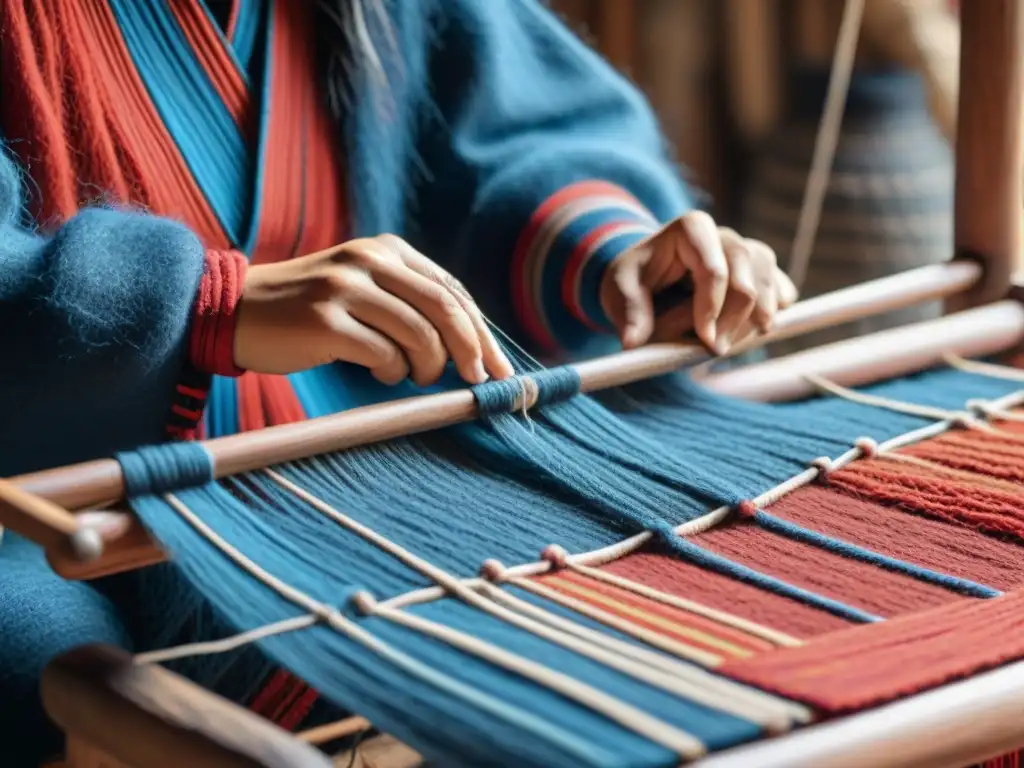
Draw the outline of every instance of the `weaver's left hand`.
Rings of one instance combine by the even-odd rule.
[[[615,326],[624,348],[633,348],[651,341],[671,341],[692,330],[710,348],[721,355],[754,333],[768,331],[778,310],[796,301],[797,292],[791,281],[777,266],[775,253],[764,243],[744,238],[731,229],[717,226],[711,217],[703,212],[692,212],[681,217],[621,254],[609,266],[601,284],[601,303],[606,314]],[[653,296],[688,277],[694,286],[692,297],[656,317]]]

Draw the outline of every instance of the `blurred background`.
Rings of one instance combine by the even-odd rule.
[[[846,0],[551,0],[551,5],[567,24],[647,94],[688,177],[709,195],[708,207],[718,220],[773,246],[784,264],[788,260],[800,212]],[[842,123],[802,293],[805,297],[949,258],[952,252],[953,167],[950,146],[955,127],[958,55],[957,3],[947,0],[865,0]],[[802,347],[934,315],[938,307],[925,307],[853,325],[803,340]]]

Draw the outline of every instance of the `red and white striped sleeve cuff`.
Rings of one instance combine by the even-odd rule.
[[[600,305],[600,283],[607,265],[625,250],[657,231],[661,227],[654,215],[630,193],[622,187],[603,181],[583,181],[563,188],[547,199],[534,213],[520,237],[513,257],[511,281],[516,316],[523,328],[544,352],[552,353],[577,347],[596,331],[612,331]]]

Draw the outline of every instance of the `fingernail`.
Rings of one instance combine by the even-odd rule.
[[[714,349],[718,355],[724,355],[728,353],[732,346],[732,338],[731,334],[725,334],[714,342]]]

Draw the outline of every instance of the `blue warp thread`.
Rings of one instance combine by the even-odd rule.
[[[677,556],[854,621],[872,621],[872,614],[755,571],[673,534],[672,528],[713,508],[751,498],[802,470],[817,455],[839,456],[861,435],[882,440],[927,424],[927,420],[829,398],[784,406],[746,403],[716,396],[677,376],[641,384],[594,398],[573,396],[578,387],[564,368],[532,375],[543,403],[525,419],[512,411],[523,384],[495,381],[474,389],[485,418],[471,424],[286,464],[280,472],[323,501],[456,576],[470,577],[488,557],[510,564],[533,561],[547,544],[559,543],[574,553],[599,548],[642,530],[656,532]],[[623,765],[663,768],[678,762],[669,751],[538,685],[383,619],[359,616],[347,602],[356,591],[367,589],[380,599],[431,584],[429,580],[335,523],[258,472],[176,491],[178,497],[235,547],[273,574],[320,601],[338,607],[377,637],[442,675],[444,680],[418,675],[321,626],[263,640],[258,648],[342,707],[359,712],[436,763],[458,766],[496,764],[601,768]],[[757,738],[756,725],[641,684],[450,598],[405,610],[480,637],[601,689],[701,738],[714,749]],[[183,582],[210,602],[206,613],[241,631],[299,614],[300,610],[238,569],[154,494],[131,500],[140,517],[172,555]],[[945,370],[870,388],[873,394],[955,410],[971,397],[995,399],[1019,386]],[[989,589],[870,552],[769,518],[758,521],[776,532],[967,594],[987,597]],[[131,454],[124,463],[132,489],[160,489],[209,477],[189,469],[175,479],[163,460],[202,463],[200,455],[176,446],[168,452]],[[303,373],[297,390],[308,415],[319,416],[343,406],[337,366]],[[211,657],[187,670],[193,678],[218,690],[238,690],[252,663]],[[194,610],[194,600],[164,601],[167,623],[188,625],[180,614]],[[535,596],[515,593],[524,599],[589,626],[588,620]]]
[[[800,526],[759,510],[754,514],[754,521],[765,530],[815,546],[843,556],[906,575],[916,579],[972,597],[981,598],[993,598],[1002,594],[999,590],[965,579],[961,579],[920,566],[883,555],[873,551]]]
[[[145,447],[133,451],[118,453],[115,458],[121,466],[128,498],[175,491],[211,482],[214,478],[214,469],[212,457],[200,443],[178,442]]]

